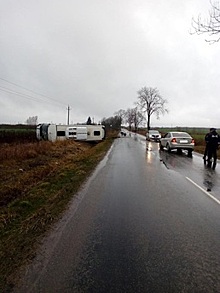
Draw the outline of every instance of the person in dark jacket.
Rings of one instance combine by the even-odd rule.
[[[213,156],[213,169],[215,169],[217,160],[217,154],[218,146],[220,142],[220,137],[216,131],[215,127],[214,129],[213,127],[211,131],[207,136],[207,152],[208,156],[207,165],[209,167],[211,167],[211,160]]]
[[[203,158],[204,160],[204,164],[205,164],[207,160],[208,150],[208,138],[209,134],[213,131],[213,128],[210,128],[210,130],[205,136],[205,142],[206,144]]]

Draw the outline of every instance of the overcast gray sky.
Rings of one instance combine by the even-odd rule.
[[[70,123],[85,122],[89,116],[97,123],[104,117],[108,118],[121,109],[133,108],[137,98],[137,91],[144,87],[156,87],[164,99],[168,101],[169,114],[160,117],[160,121],[152,117],[152,126],[171,126],[220,127],[219,119],[220,115],[219,99],[220,87],[220,60],[219,56],[220,42],[210,46],[205,40],[205,36],[190,35],[191,19],[199,14],[207,18],[210,7],[209,0],[56,0],[0,0],[0,123],[24,123],[29,116],[38,116],[38,122],[67,123],[67,106],[70,105]]]

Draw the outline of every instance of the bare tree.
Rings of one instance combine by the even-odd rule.
[[[121,121],[121,125],[122,124],[124,119],[126,115],[126,111],[122,109],[121,109],[114,113],[115,116],[116,114],[117,118],[118,116]]]
[[[129,128],[130,132],[132,129],[132,125],[134,125],[134,130],[137,131],[138,127],[145,119],[143,113],[138,110],[138,107],[134,107],[136,108],[128,108],[125,112],[125,123],[128,123]]]
[[[116,116],[113,117],[105,118],[102,119],[101,124],[105,125],[106,129],[107,130],[112,129],[116,130],[120,130],[121,126],[121,121],[120,117]]]
[[[138,100],[137,104],[144,113],[146,113],[147,117],[147,128],[149,131],[150,127],[150,122],[151,116],[152,114],[156,114],[158,120],[160,115],[160,114],[164,114],[169,111],[165,108],[165,104],[167,103],[167,100],[163,99],[156,88],[147,87],[143,87],[142,89],[138,91]]]
[[[128,108],[126,111],[125,122],[128,123],[129,129],[131,132],[132,125],[134,122],[134,115],[135,117],[134,113],[134,109]]]
[[[137,131],[139,126],[145,119],[145,118],[142,112],[138,111],[138,107],[135,107],[133,110],[133,120],[135,132]]]
[[[30,125],[37,125],[38,117],[39,116],[31,116],[33,117],[29,117],[26,121],[27,124]]]
[[[201,18],[200,14],[197,19],[193,18],[192,17],[192,21],[191,25],[193,30],[189,33],[192,34],[198,34],[196,35],[204,34],[208,34],[209,38],[210,39],[204,39],[208,42],[213,43],[220,41],[220,35],[219,37],[220,31],[220,8],[219,3],[218,1],[214,2],[214,3],[210,0],[211,8],[209,12],[209,17],[206,19],[201,19]]]

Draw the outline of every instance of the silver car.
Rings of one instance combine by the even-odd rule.
[[[159,132],[160,131],[154,130],[149,130],[146,134],[146,140],[160,141],[161,135]]]
[[[167,132],[160,140],[160,149],[163,150],[163,148],[166,148],[168,152],[170,152],[175,149],[179,152],[183,151],[181,150],[186,150],[188,151],[188,155],[191,156],[194,149],[195,143],[194,139],[186,132]]]

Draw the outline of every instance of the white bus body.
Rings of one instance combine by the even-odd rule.
[[[90,141],[99,141],[104,139],[105,137],[105,129],[103,125],[77,125],[73,126],[68,126],[66,130],[66,135],[67,139],[81,140]]]
[[[50,124],[42,123],[44,124],[39,124],[36,129],[36,136],[38,140],[47,140],[52,141],[70,139],[76,140],[93,141],[100,141],[104,139],[105,137],[105,127],[102,125],[62,125]]]

